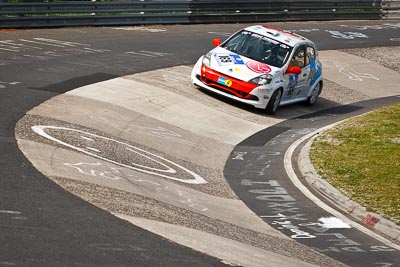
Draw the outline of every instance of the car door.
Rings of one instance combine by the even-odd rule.
[[[306,48],[306,63],[309,67],[309,71],[308,80],[307,78],[306,84],[308,84],[309,89],[306,91],[308,92],[311,90],[315,83],[319,78],[321,74],[321,67],[318,61],[317,56],[317,51],[315,47],[311,45],[307,45]]]
[[[295,50],[289,64],[289,67],[297,66],[301,69],[301,73],[299,75],[293,74],[287,74],[289,81],[287,89],[285,92],[284,97],[285,100],[289,100],[306,97],[309,90],[309,82],[310,66],[310,62],[307,58],[306,53],[307,49],[306,45],[302,45]]]

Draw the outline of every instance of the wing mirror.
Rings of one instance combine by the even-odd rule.
[[[220,45],[221,44],[221,40],[218,38],[216,38],[212,40],[212,44],[216,47]]]
[[[300,67],[296,66],[292,66],[294,67],[288,67],[286,71],[286,74],[293,74],[298,75],[302,72],[301,71]]]

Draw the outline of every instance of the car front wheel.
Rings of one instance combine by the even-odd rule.
[[[281,89],[277,89],[273,94],[266,108],[266,113],[270,115],[274,115],[277,110],[280,104],[280,103],[282,96],[282,91]]]

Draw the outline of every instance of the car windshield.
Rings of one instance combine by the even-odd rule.
[[[289,56],[291,51],[291,47],[285,44],[267,37],[250,31],[242,30],[230,38],[224,43],[220,46],[228,50],[238,54],[269,65],[281,68],[286,62]]]

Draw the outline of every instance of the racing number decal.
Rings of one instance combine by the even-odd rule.
[[[298,75],[290,75],[289,78],[289,83],[288,88],[286,93],[285,98],[291,98],[293,95],[296,89],[296,87],[298,84]]]
[[[296,87],[298,85],[298,81],[299,79],[298,75],[290,75],[289,80],[289,87]]]

